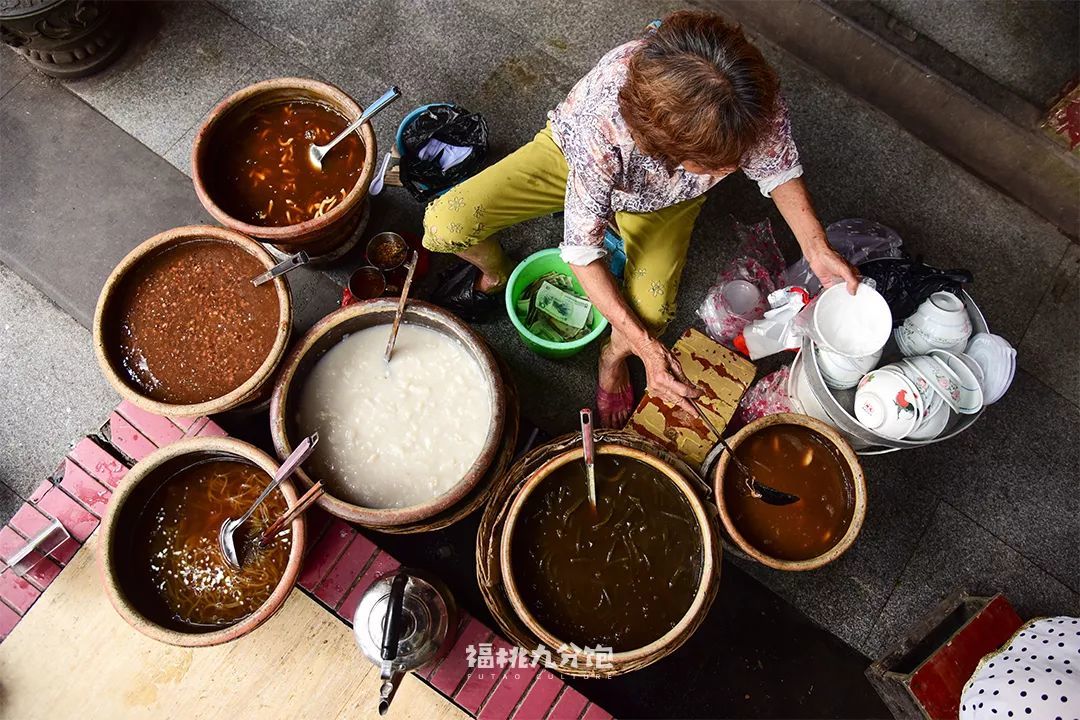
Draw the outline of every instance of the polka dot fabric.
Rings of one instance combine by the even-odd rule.
[[[1069,617],[1035,619],[1024,625],[1002,649],[985,657],[965,686],[961,697],[960,720],[1021,720],[1027,718],[1034,720],[1080,720],[1080,619]]]

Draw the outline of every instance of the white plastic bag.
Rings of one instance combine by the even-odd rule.
[[[747,324],[763,316],[767,308],[766,297],[778,287],[779,278],[783,272],[784,263],[772,233],[770,221],[766,220],[754,225],[734,223],[736,236],[740,240],[736,257],[708,290],[697,312],[704,322],[707,334],[714,339],[730,347],[733,339],[742,333]]]

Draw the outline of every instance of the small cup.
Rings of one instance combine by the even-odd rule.
[[[351,275],[349,281],[342,294],[341,308],[360,301],[380,297],[386,292],[386,280],[384,274],[378,268],[371,266],[361,266]]]
[[[391,232],[382,232],[375,235],[369,240],[366,250],[366,257],[370,265],[386,273],[401,267],[406,261],[409,255],[409,247],[406,241],[398,234]]]
[[[726,282],[721,289],[721,297],[727,310],[738,317],[745,319],[756,319],[755,311],[761,302],[761,292],[753,283],[740,279],[736,279]]]

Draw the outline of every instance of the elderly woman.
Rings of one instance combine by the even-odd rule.
[[[513,266],[492,235],[516,222],[565,210],[561,257],[570,265],[593,304],[611,322],[612,334],[600,353],[597,405],[604,426],[621,426],[631,413],[634,402],[626,361],[633,354],[643,361],[650,391],[689,409],[686,398],[698,395],[667,348],[656,339],[672,317],[692,229],[709,189],[739,168],[771,197],[793,232],[811,267],[825,286],[844,281],[854,288],[857,274],[830,246],[809,199],[776,74],[741,30],[713,14],[683,11],[667,16],[655,30],[606,54],[549,116],[550,122],[527,144],[430,204],[425,215],[424,246],[434,251],[455,253],[476,268],[476,301],[502,291]],[[603,238],[610,222],[624,241],[627,258],[622,292],[607,267]]]

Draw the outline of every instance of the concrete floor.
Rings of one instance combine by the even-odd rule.
[[[212,104],[242,85],[271,76],[295,74],[327,78],[364,103],[395,82],[407,95],[375,123],[381,147],[386,147],[401,116],[420,103],[451,99],[488,116],[496,158],[525,141],[543,124],[543,116],[604,50],[633,36],[645,22],[669,9],[665,2],[592,3],[571,8],[553,0],[535,1],[524,8],[491,0],[450,4],[369,0],[361,14],[350,3],[323,0],[316,14],[285,0],[147,5],[145,32],[115,68],[99,77],[65,84],[74,96],[43,105],[40,99],[49,83],[0,52],[1,258],[85,326],[103,278],[118,257],[156,230],[203,217],[184,174],[195,127]],[[967,434],[947,444],[865,460],[871,484],[870,515],[856,548],[825,571],[795,576],[748,568],[757,578],[857,650],[870,656],[955,586],[1006,591],[1025,615],[1079,611],[1080,545],[1077,438],[1080,420],[1077,248],[1033,214],[968,175],[884,117],[768,43],[762,48],[782,75],[811,189],[825,222],[847,217],[872,217],[898,229],[911,250],[938,266],[971,268],[976,277],[972,291],[994,330],[1019,346],[1021,367],[1013,390]],[[672,335],[695,323],[695,305],[735,251],[730,218],[751,221],[770,216],[787,250],[793,248],[774,209],[742,176],[728,179],[713,193],[698,224]],[[526,414],[551,433],[571,429],[574,409],[590,402],[593,392],[595,353],[557,364],[530,355],[505,321],[480,328],[515,371]],[[19,121],[44,123],[57,114],[98,142],[86,143],[87,155],[121,146],[132,179],[155,177],[148,187],[126,187],[113,166],[53,156],[40,192],[26,183],[24,162],[46,162],[10,133]],[[419,230],[420,208],[402,191],[388,191],[375,202],[370,229]],[[329,273],[303,275],[307,319],[332,307],[336,286],[358,260],[352,257]],[[541,219],[504,233],[505,244],[515,258],[558,242],[559,220]],[[37,442],[35,453],[54,459],[76,433],[93,429],[89,418],[77,426],[23,435]],[[25,288],[8,273],[0,277],[0,307],[22,308]],[[87,343],[85,331],[72,322],[37,313],[73,346]],[[78,206],[98,209],[70,218],[53,200],[81,188],[90,195]],[[42,469],[26,465],[6,483],[22,494]],[[0,401],[5,417],[27,416],[26,403],[6,392]],[[0,366],[22,381],[12,344],[0,345]],[[64,252],[63,231],[76,235],[83,253]],[[144,145],[113,142],[116,133],[129,134]],[[61,182],[65,193],[47,192]],[[324,18],[336,18],[330,33]]]

